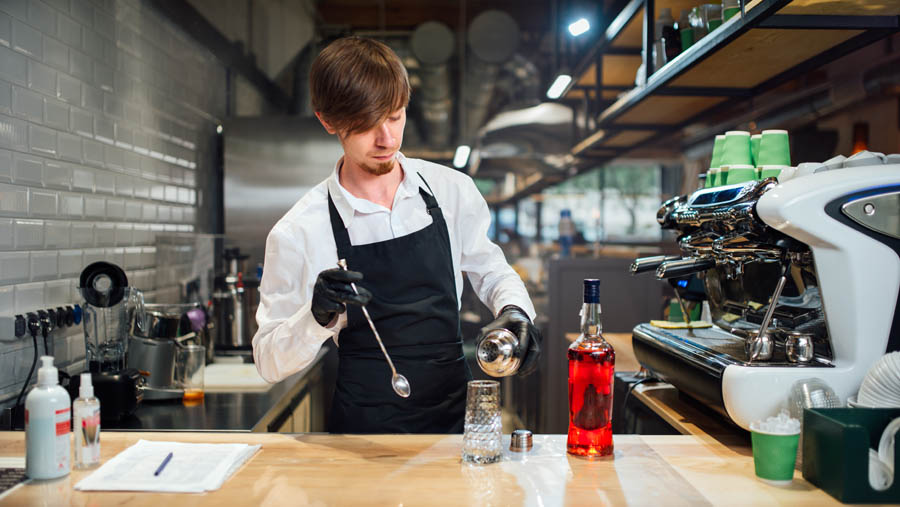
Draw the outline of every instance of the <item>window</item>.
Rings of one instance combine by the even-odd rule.
[[[661,188],[661,167],[656,165],[622,165],[600,168],[585,172],[544,191],[542,196],[541,225],[543,241],[550,242],[558,239],[558,223],[562,209],[570,210],[578,232],[577,241],[592,242],[596,241],[629,242],[657,241],[661,239],[661,230],[656,220],[656,213],[662,201]],[[523,229],[520,215],[520,234],[532,236]]]

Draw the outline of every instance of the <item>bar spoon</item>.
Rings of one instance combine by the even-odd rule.
[[[396,394],[404,398],[410,397],[410,385],[406,377],[401,374],[397,373],[396,369],[367,310],[364,304],[361,307],[367,321],[392,371],[391,385]],[[348,270],[346,259],[338,259],[338,266],[344,270]],[[358,295],[358,290],[355,284],[351,282],[351,286]]]

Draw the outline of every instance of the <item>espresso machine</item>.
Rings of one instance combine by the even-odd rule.
[[[792,386],[796,380],[817,376],[831,386],[843,401],[856,393],[870,366],[885,353],[900,349],[900,164],[837,168],[820,164],[795,170],[793,179],[771,179],[703,189],[665,201],[656,215],[661,228],[675,230],[682,257],[661,256],[637,259],[631,266],[632,273],[652,272],[661,280],[700,278],[705,286],[713,327],[702,329],[664,329],[641,323],[633,329],[633,349],[641,365],[686,394],[723,413],[746,430],[751,422],[775,415],[785,406]]]

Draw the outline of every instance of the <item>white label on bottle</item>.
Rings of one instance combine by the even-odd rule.
[[[70,426],[70,409],[67,407],[55,411],[55,452],[55,463],[58,471],[62,471],[69,470],[70,464],[69,465],[70,454],[69,443],[71,427]]]

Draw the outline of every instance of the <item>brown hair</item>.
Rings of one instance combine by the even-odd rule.
[[[408,105],[410,90],[407,72],[399,58],[388,46],[375,40],[361,37],[347,37],[332,42],[319,54],[311,66],[310,77],[310,93],[313,110],[320,114],[325,121],[341,134],[364,132],[374,127],[384,120],[390,113]]]

